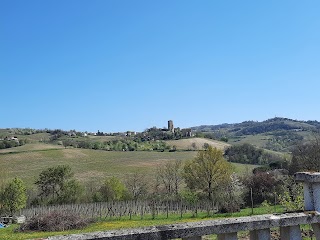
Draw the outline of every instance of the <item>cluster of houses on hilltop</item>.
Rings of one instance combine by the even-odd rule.
[[[182,136],[187,137],[193,137],[192,129],[191,128],[187,128],[181,129],[179,127],[175,128],[174,127],[173,121],[171,120],[169,120],[168,123],[168,127],[167,129],[163,129],[165,130],[173,133],[177,132],[181,132]]]
[[[15,136],[11,137],[6,136],[5,138],[0,138],[0,142],[1,140],[4,141],[4,140],[7,141],[15,141],[19,143],[19,139]]]
[[[169,120],[168,122],[168,126],[169,127],[160,129],[160,130],[164,132],[179,133],[184,137],[193,137],[194,135],[191,128],[187,128],[181,129],[179,127],[175,128],[172,120]],[[99,129],[97,133],[89,132],[88,134],[87,132],[82,135],[85,136],[89,136],[87,135],[98,136],[124,136],[131,137],[135,136],[140,133],[133,131],[120,132],[110,133],[106,133],[100,132]],[[158,128],[154,127],[150,129],[156,129]]]

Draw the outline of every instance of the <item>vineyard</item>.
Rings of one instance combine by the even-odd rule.
[[[79,204],[51,205],[53,206],[40,206],[21,210],[19,214],[27,217],[27,219],[36,215],[44,214],[55,211],[69,211],[77,214],[83,217],[89,218],[108,219],[116,219],[138,217],[142,219],[146,216],[152,216],[153,220],[158,215],[166,215],[168,219],[170,214],[178,215],[179,213],[182,218],[184,214],[191,213],[195,216],[201,212],[205,212],[209,215],[217,212],[218,209],[216,205],[213,201],[200,201],[196,203],[190,203],[183,201],[162,201],[151,200],[147,201],[127,201],[107,202],[103,202]]]

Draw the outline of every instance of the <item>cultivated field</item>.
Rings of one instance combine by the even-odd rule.
[[[157,167],[169,161],[180,160],[184,161],[194,158],[198,152],[194,151],[172,152],[139,151],[129,152],[122,152],[95,150],[71,148],[66,149],[60,146],[47,144],[28,144],[23,146],[9,149],[0,150],[0,181],[15,177],[19,177],[24,180],[27,184],[32,184],[41,171],[49,167],[64,164],[70,165],[75,174],[76,178],[83,183],[90,183],[100,181],[109,176],[116,176],[123,179],[130,173],[139,172],[145,173],[147,177],[152,178]],[[246,173],[254,168],[254,165],[233,164],[235,167],[235,171]]]
[[[213,147],[224,150],[226,148],[230,146],[231,145],[224,142],[208,139],[202,138],[187,138],[189,139],[172,140],[166,141],[167,145],[172,146],[177,146],[175,147],[179,150],[193,150],[197,149],[199,150],[203,149],[203,145],[206,143],[207,143]],[[193,143],[195,144],[196,148],[192,147]]]

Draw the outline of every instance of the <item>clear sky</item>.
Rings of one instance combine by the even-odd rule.
[[[21,127],[113,132],[131,130],[140,131],[153,126],[164,127],[171,118],[176,126],[188,127],[206,124],[233,123],[248,120],[260,121],[277,116],[305,120],[320,120],[319,102],[320,98],[320,1],[283,0],[253,1],[206,0],[197,1],[177,0],[146,1],[118,0],[0,0],[0,83],[1,93],[0,128]]]

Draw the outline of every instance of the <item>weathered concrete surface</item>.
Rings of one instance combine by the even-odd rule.
[[[320,224],[318,223],[314,223],[316,224],[312,224],[312,228],[314,233],[317,240],[320,239]]]
[[[281,240],[301,240],[302,238],[300,228],[300,226],[298,225],[294,226],[286,227],[281,227],[280,230],[280,236]]]
[[[219,240],[235,240],[239,239],[237,237],[237,233],[228,233],[224,234],[219,234],[217,238]]]
[[[304,194],[304,198],[305,210],[310,211],[316,211],[320,212],[320,173],[316,172],[317,173],[303,172],[297,172],[296,174],[295,172],[295,177],[296,181],[301,182],[303,182]]]
[[[268,229],[275,227],[283,227],[296,226],[302,224],[307,224],[320,223],[320,214],[317,212],[307,213],[292,213],[277,215],[271,215],[273,214],[254,216],[248,217],[230,218],[218,220],[211,220],[191,223],[167,225],[136,229],[122,230],[111,231],[69,235],[49,237],[48,240],[73,240],[77,239],[82,240],[87,239],[108,240],[158,240],[178,238],[184,238],[214,234],[222,234],[235,233],[241,231],[248,230],[250,231]]]
[[[299,182],[314,182],[312,183],[316,182],[320,183],[320,173],[318,172],[298,172],[294,174],[295,180]]]

